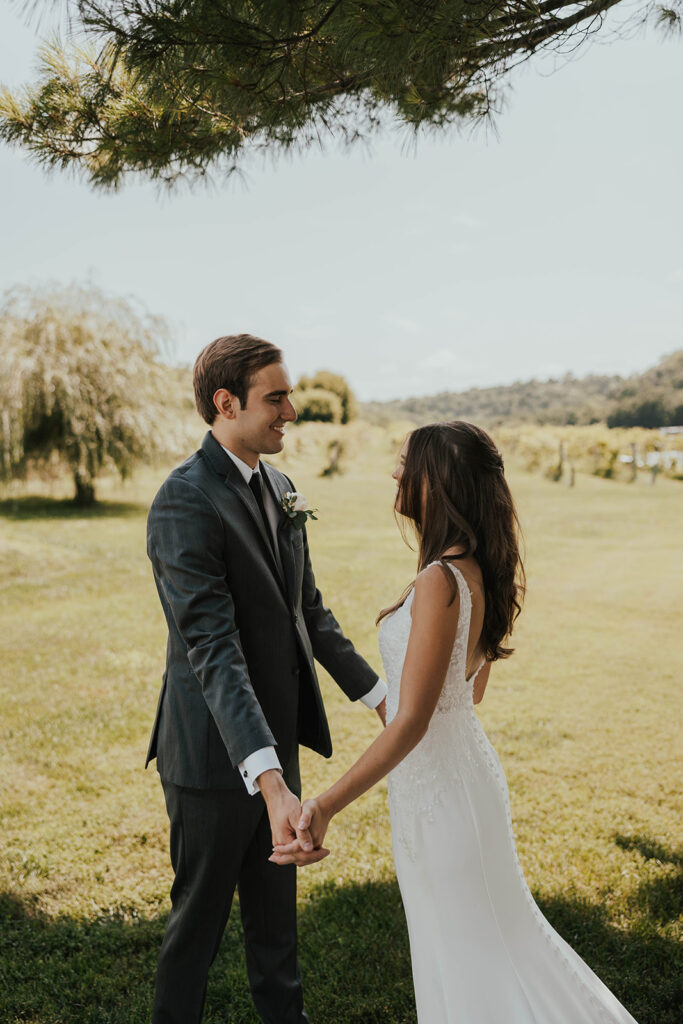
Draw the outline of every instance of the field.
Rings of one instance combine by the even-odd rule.
[[[165,630],[144,548],[146,507],[169,467],[143,471],[132,482],[102,481],[99,506],[87,514],[61,499],[60,488],[0,502],[0,697],[0,1019],[6,1024],[141,1024],[149,1021],[155,961],[168,908],[167,822],[156,772],[141,769],[163,669]],[[680,899],[683,852],[675,832],[680,761],[680,683],[683,673],[680,626],[682,483],[661,478],[654,487],[580,476],[572,489],[514,469],[509,476],[525,529],[530,593],[514,636],[517,654],[494,668],[480,714],[507,770],[520,858],[535,896],[553,924],[612,988],[641,1024],[675,1024],[680,1003]],[[392,866],[386,795],[383,784],[332,823],[329,859],[300,873],[300,955],[311,1024],[412,1024],[415,1020],[406,932]],[[391,513],[394,486],[389,476],[401,432],[353,425],[343,433],[345,474],[322,478],[326,444],[340,428],[296,428],[282,464],[320,512],[309,533],[318,582],[349,636],[379,670],[375,613],[399,592],[414,570],[414,554],[403,546]],[[330,762],[303,752],[304,790],[316,793],[345,768],[377,731],[376,716],[345,700],[329,679],[322,678],[336,751]],[[254,1024],[242,961],[239,914],[233,913],[209,986],[205,1019],[212,1024]]]

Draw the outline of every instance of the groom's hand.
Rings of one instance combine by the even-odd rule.
[[[317,800],[306,800],[303,805],[298,827],[311,834],[314,845],[312,852],[304,852],[300,843],[296,840],[286,844],[275,844],[273,853],[269,859],[274,863],[282,865],[290,863],[294,863],[300,866],[312,863],[322,858],[318,854],[326,855],[330,852],[322,846],[329,823],[331,815],[321,804],[321,798]]]
[[[258,776],[259,787],[266,803],[271,827],[273,847],[296,843],[300,852],[301,863],[310,863],[326,856],[328,851],[314,850],[309,829],[301,827],[301,803],[288,788],[278,770],[268,770]]]

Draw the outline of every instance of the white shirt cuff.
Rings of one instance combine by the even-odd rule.
[[[368,708],[373,709],[377,707],[387,695],[388,688],[386,683],[379,677],[374,687],[360,699]]]
[[[247,756],[238,766],[240,773],[249,795],[254,795],[261,791],[257,780],[259,775],[268,770],[275,769],[283,772],[274,747],[270,746],[258,750]]]

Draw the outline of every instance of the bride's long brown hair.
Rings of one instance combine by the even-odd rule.
[[[395,505],[404,539],[406,521],[412,525],[418,538],[418,572],[434,561],[442,562],[473,555],[481,568],[485,598],[485,610],[481,641],[484,655],[490,662],[513,654],[513,648],[503,646],[520,611],[525,588],[525,574],[519,547],[520,525],[504,472],[502,456],[487,432],[464,420],[430,424],[416,429],[408,435],[404,469],[398,488]],[[395,604],[381,611],[377,622],[400,607],[414,587],[414,580]],[[457,594],[457,584],[452,573],[445,569],[453,589],[452,602]],[[463,554],[443,557],[451,547],[463,547]]]

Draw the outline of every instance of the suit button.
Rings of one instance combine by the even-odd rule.
[[[298,615],[299,614],[295,613],[293,615],[293,621],[296,625],[298,623],[299,619]]]

